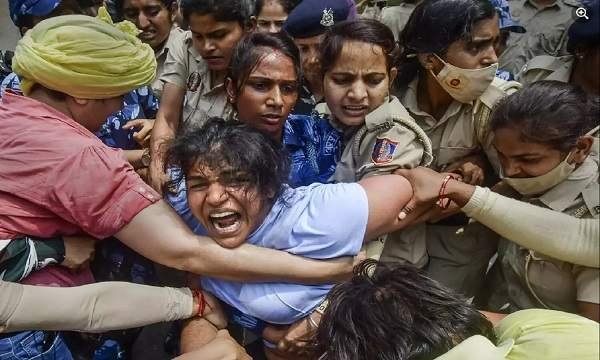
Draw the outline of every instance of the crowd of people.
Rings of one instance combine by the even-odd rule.
[[[164,349],[177,359],[329,359],[333,360],[592,359],[600,358],[600,147],[600,0],[416,0],[388,6],[387,1],[316,0],[8,0],[10,17],[23,38],[0,56],[0,359],[132,359],[132,347],[147,324],[171,322]]]

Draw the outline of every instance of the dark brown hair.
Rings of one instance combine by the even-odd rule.
[[[332,26],[326,33],[321,44],[320,62],[323,75],[334,66],[342,51],[344,43],[348,41],[355,41],[367,43],[381,47],[386,57],[386,61],[388,72],[393,67],[397,53],[397,48],[392,31],[387,26],[376,20],[370,19],[356,19],[341,22]]]
[[[228,78],[232,80],[237,94],[241,93],[242,89],[251,73],[265,56],[274,51],[278,51],[292,60],[298,83],[300,85],[302,76],[299,51],[292,39],[284,33],[268,34],[270,33],[253,32],[242,39],[235,47],[229,68],[228,74]]]
[[[352,279],[335,286],[328,295],[329,304],[321,320],[315,336],[309,347],[311,358],[323,360],[418,360],[433,359],[445,353],[467,338],[474,335],[482,335],[495,342],[495,336],[492,325],[477,309],[466,300],[425,275],[422,271],[410,265],[387,266],[369,259],[357,266]]]
[[[412,13],[406,25],[399,36],[399,45],[402,50],[397,63],[398,73],[396,83],[399,88],[405,86],[416,77],[421,68],[419,61],[415,55],[419,53],[434,53],[442,57],[446,54],[447,50],[451,44],[462,39],[470,40],[473,26],[483,20],[493,18],[497,13],[491,2],[487,0],[428,0],[420,3]]]
[[[600,96],[585,93],[580,87],[556,81],[538,81],[507,97],[500,102],[492,115],[491,126],[492,131],[508,127],[513,127],[519,130],[524,140],[547,145],[562,152],[566,152],[575,147],[579,138],[598,125],[598,117],[600,113]]]

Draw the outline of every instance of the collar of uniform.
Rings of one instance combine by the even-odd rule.
[[[574,63],[574,57],[572,56],[561,58],[556,61],[565,61],[559,67],[559,68],[550,74],[545,80],[554,80],[566,83],[568,83],[570,79]]]
[[[172,48],[173,44],[178,41],[182,41],[181,39],[185,32],[180,28],[174,24],[171,30],[167,39],[161,48],[155,52],[155,58],[159,58],[166,55],[171,47]]]
[[[399,118],[412,119],[412,118],[406,109],[401,103],[397,97],[391,95],[389,100],[385,102],[376,109],[367,115],[365,119],[365,125],[369,131],[370,131],[376,128],[380,125],[386,123],[393,123],[393,118]]]
[[[561,8],[562,6],[563,5],[561,0],[556,0],[551,4],[547,4],[549,5],[542,6],[536,3],[535,1],[531,0],[525,0],[525,4],[528,4],[533,7],[537,9],[537,10],[541,10],[554,7],[557,6],[555,7]]]
[[[551,8],[556,7],[561,10],[565,4],[566,4],[577,7],[578,6],[576,2],[576,0],[555,0],[552,4],[544,5],[539,5],[534,1],[536,0],[525,0],[525,4],[528,4],[538,10],[542,10]]]
[[[573,202],[585,189],[590,183],[597,179],[598,173],[598,164],[593,160],[591,156],[588,156],[580,166],[565,180],[538,198],[538,200],[553,210],[561,212],[568,208]]]
[[[397,98],[393,98],[386,101],[377,108],[366,115],[365,120],[365,125],[369,131],[371,130],[379,125],[390,121],[391,106],[391,102]]]
[[[185,42],[187,46],[188,52],[197,62],[204,61],[199,53],[193,44],[192,34],[189,30],[185,32],[184,38],[184,42]]]
[[[368,114],[365,119],[365,125],[369,131],[382,124],[392,121],[392,115],[401,116],[405,115],[410,118],[410,116],[398,99],[394,96],[390,96],[390,99]],[[320,103],[316,105],[315,109],[319,114],[321,116],[329,119],[331,124],[335,129],[346,133],[351,128],[343,124],[336,119],[331,112],[326,103]]]
[[[401,103],[419,125],[426,131],[428,131],[445,123],[449,119],[459,113],[463,106],[473,106],[470,104],[462,104],[455,100],[452,101],[445,113],[439,121],[435,119],[432,115],[420,109],[418,105],[418,75],[408,85],[404,93],[400,97],[400,101]]]
[[[202,89],[201,90],[202,95],[204,95],[224,90],[224,83],[214,84],[213,78],[213,74],[208,67],[208,66],[195,47],[192,42],[192,34],[189,30],[185,34],[184,40],[187,45],[188,52],[198,65],[201,82]]]
[[[335,129],[343,133],[347,133],[348,127],[343,124],[335,119],[328,106],[324,101],[315,105],[314,111],[321,117],[328,120],[331,126]]]

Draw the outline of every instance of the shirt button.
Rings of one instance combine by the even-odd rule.
[[[147,198],[150,200],[154,200],[154,196],[150,194],[146,196],[148,197]]]
[[[140,187],[139,190],[141,193],[145,193],[146,191],[146,189],[144,187]]]

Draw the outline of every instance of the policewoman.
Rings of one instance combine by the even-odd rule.
[[[164,143],[175,136],[180,127],[185,128],[202,124],[209,118],[215,116],[227,118],[232,109],[228,103],[224,83],[225,78],[234,47],[245,34],[253,29],[250,20],[251,10],[242,0],[199,1],[183,0],[181,6],[184,17],[191,30],[185,34],[183,40],[169,50],[160,81],[164,82],[160,109],[157,115],[151,141],[151,153],[152,157],[149,172],[150,183],[156,189],[161,189],[166,179],[164,172]]]
[[[575,11],[585,1],[573,0],[507,0],[510,7],[511,17],[526,29],[527,33],[515,34],[509,38],[506,51],[499,58],[499,63],[501,67],[513,73],[518,72],[528,60],[540,55],[561,56],[569,55],[566,48],[568,35],[567,31],[575,18]]]
[[[284,24],[282,30],[292,37],[300,52],[304,82],[300,88],[299,98],[296,105],[292,111],[293,114],[310,115],[317,104],[323,101],[323,88],[321,68],[319,60],[319,50],[324,34],[331,26],[345,20],[353,18],[352,8],[352,2],[337,0],[304,0],[291,11]]]
[[[160,79],[164,71],[165,62],[170,49],[183,45],[185,33],[175,22],[175,19],[179,10],[177,0],[145,0],[141,1],[123,0],[106,0],[105,5],[114,21],[128,20],[135,24],[137,28],[141,30],[139,37],[143,42],[147,43],[153,48],[157,62],[157,67],[156,76],[151,86],[154,94],[160,99],[164,84]]]
[[[396,52],[396,46],[392,32],[388,27],[373,19],[361,19],[342,23],[332,26],[324,38],[321,49],[321,62],[326,103],[317,105],[316,109],[321,119],[325,119],[343,134],[343,144],[333,177],[335,182],[354,182],[375,175],[388,174],[399,168],[411,169],[420,165],[428,166],[432,159],[432,151],[431,144],[427,136],[396,97],[390,96],[390,86],[398,71],[393,65]],[[378,259],[383,249],[383,240],[368,244],[367,256]]]
[[[397,96],[409,113],[431,139],[434,159],[430,166],[437,171],[458,173],[466,183],[483,184],[486,175],[493,175],[498,167],[498,160],[492,145],[488,126],[491,110],[496,102],[519,87],[518,83],[505,81],[494,77],[498,66],[494,46],[499,37],[499,20],[497,11],[489,1],[479,0],[435,0],[421,3],[417,6],[400,36],[399,42],[403,51],[398,62],[398,76],[395,84]],[[433,223],[422,224],[405,229],[400,237],[386,243],[382,260],[408,262],[420,267],[426,266],[431,276],[457,291],[471,296],[482,281],[489,258],[495,251],[495,243],[486,239],[488,230],[480,226],[465,227],[468,221],[466,217],[452,216]]]
[[[552,80],[579,85],[588,93],[600,94],[600,1],[595,0],[586,7],[587,17],[580,17],[569,27],[567,47],[570,55],[559,57],[545,55],[533,58],[521,70],[518,80],[524,84],[529,84],[541,80]]]
[[[590,155],[594,140],[590,134],[598,130],[599,98],[571,85],[553,81],[541,81],[523,89],[509,97],[499,105],[493,116],[491,127],[495,135],[494,144],[500,154],[503,181],[518,193],[521,200],[578,218],[600,218],[599,179],[598,158]],[[503,239],[498,249],[499,259],[491,280],[486,283],[492,288],[487,307],[492,311],[506,313],[529,308],[544,308],[576,313],[598,321],[600,312],[600,273],[598,269],[571,264],[523,247],[514,242]]]

